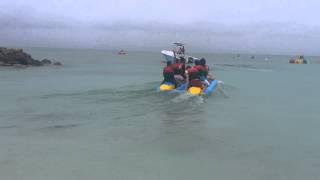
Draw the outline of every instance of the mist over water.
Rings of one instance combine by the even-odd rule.
[[[203,97],[192,97],[185,94],[172,94],[160,93],[156,90],[162,79],[161,53],[145,53],[131,52],[124,56],[119,56],[115,53],[99,50],[41,49],[34,48],[25,50],[40,59],[45,57],[62,61],[65,65],[61,67],[0,68],[0,92],[1,96],[0,123],[0,173],[2,178],[15,180],[22,179],[127,179],[239,179],[247,180],[266,179],[289,179],[294,180],[319,178],[320,155],[319,128],[318,94],[320,87],[315,78],[319,76],[317,57],[306,57],[311,64],[305,65],[294,65],[286,63],[290,57],[282,56],[261,55],[253,59],[243,53],[240,57],[230,54],[195,54],[195,56],[205,57],[218,80],[223,81],[212,95]]]
[[[23,47],[79,48],[116,49],[122,49],[156,51],[166,47],[174,41],[182,41],[187,44],[188,49],[192,49],[196,52],[235,53],[252,53],[285,54],[296,55],[300,54],[309,55],[319,55],[318,49],[319,45],[320,25],[316,18],[318,14],[319,1],[311,0],[306,3],[296,0],[285,0],[281,1],[271,0],[262,2],[247,0],[241,2],[234,0],[215,2],[207,0],[202,0],[198,2],[190,1],[170,0],[154,1],[150,2],[145,0],[135,1],[124,0],[112,1],[103,1],[97,0],[89,1],[79,0],[75,2],[71,0],[59,1],[55,0],[45,3],[38,0],[21,1],[1,0],[0,5],[0,33],[5,35],[0,37],[0,46]]]

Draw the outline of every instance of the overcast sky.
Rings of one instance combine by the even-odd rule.
[[[140,50],[138,49],[158,50],[165,48],[170,48],[171,42],[176,41],[185,42],[189,50],[200,51],[198,50],[217,52],[232,52],[288,54],[320,54],[320,28],[319,13],[320,1],[314,0],[223,0],[219,1],[211,0],[77,0],[52,0],[48,1],[38,0],[0,0],[0,46],[30,46],[53,47],[97,48],[116,49],[123,48]]]

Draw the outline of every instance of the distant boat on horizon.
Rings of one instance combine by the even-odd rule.
[[[118,53],[118,55],[126,55],[128,53],[123,50],[120,50]]]
[[[303,57],[305,56],[299,55],[301,56],[297,56],[290,59],[289,62],[291,64],[307,64],[308,63],[307,60]]]

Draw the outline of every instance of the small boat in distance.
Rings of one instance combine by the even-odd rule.
[[[307,60],[303,57],[305,56],[298,56],[291,58],[289,61],[290,64],[307,64]]]
[[[120,50],[118,53],[118,55],[126,55],[128,53],[123,50]]]

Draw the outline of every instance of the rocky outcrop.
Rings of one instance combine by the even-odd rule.
[[[44,59],[40,61],[42,62],[40,63],[45,64],[49,64],[47,65],[52,64],[51,60],[45,59]]]
[[[52,64],[52,62],[51,60],[45,59],[44,59],[40,61],[32,58],[30,54],[26,53],[21,49],[17,49],[0,47],[0,66],[14,66],[18,65],[31,66],[39,66],[48,65]],[[62,65],[62,63],[58,62],[53,63],[54,64]]]
[[[60,66],[63,64],[60,62],[54,62],[53,65]]]
[[[14,49],[4,48],[0,48],[0,62],[1,62],[6,65],[22,64],[23,65],[32,65],[34,60],[29,54],[25,53],[24,53],[22,49]]]

